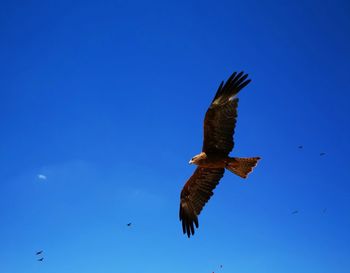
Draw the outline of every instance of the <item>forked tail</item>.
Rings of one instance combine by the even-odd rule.
[[[253,169],[257,164],[260,159],[260,157],[243,158],[239,158],[235,157],[236,158],[232,158],[230,163],[226,166],[226,168],[235,174],[243,178],[247,178],[248,175]]]

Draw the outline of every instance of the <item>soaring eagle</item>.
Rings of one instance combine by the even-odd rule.
[[[257,164],[260,157],[242,158],[228,156],[234,146],[233,136],[236,122],[238,101],[237,95],[239,91],[249,84],[251,80],[247,79],[248,75],[243,72],[238,73],[234,72],[226,82],[221,83],[212,102],[206,113],[204,121],[204,138],[202,152],[191,159],[188,164],[194,164],[198,166],[193,174],[188,180],[181,191],[179,216],[182,223],[183,233],[189,237],[194,234],[194,224],[198,229],[198,216],[206,203],[213,194],[213,191],[223,176],[226,169],[243,178],[247,178],[247,176]]]

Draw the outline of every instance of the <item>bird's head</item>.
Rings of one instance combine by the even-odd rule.
[[[206,154],[203,152],[193,157],[189,162],[189,164],[192,164],[199,165],[200,162],[206,158]]]

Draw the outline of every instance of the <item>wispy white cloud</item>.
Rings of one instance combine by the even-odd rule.
[[[47,180],[47,176],[43,174],[38,174],[37,177],[38,179],[43,180]]]

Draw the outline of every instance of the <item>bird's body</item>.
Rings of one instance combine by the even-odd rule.
[[[189,163],[197,165],[204,168],[224,168],[231,162],[235,162],[234,158],[227,157],[223,157],[219,155],[214,154],[212,155],[208,155],[204,152],[201,152],[201,153],[192,158]]]
[[[223,156],[215,154],[210,155],[212,154],[207,155],[206,153],[202,152],[191,159],[189,163],[197,165],[202,168],[217,169],[223,169],[227,168],[227,169],[231,168],[233,169],[238,167],[242,164],[241,161],[245,159],[239,158],[235,158],[227,156]],[[245,178],[247,174],[242,173],[241,175],[233,171],[233,172],[242,177]],[[254,159],[258,160],[261,158],[256,157],[250,159]]]
[[[248,75],[243,75],[243,72],[237,74],[235,71],[225,83],[221,83],[211,104],[206,113],[204,123],[204,138],[202,152],[192,158],[189,162],[198,166],[194,173],[184,186],[180,196],[180,210],[179,215],[182,222],[183,232],[189,236],[194,234],[194,224],[198,229],[198,216],[206,203],[213,194],[213,191],[223,176],[226,169],[245,179],[256,165],[260,157],[254,157],[248,158],[228,157],[234,146],[233,137],[236,122],[238,99],[236,96],[238,92],[248,84],[251,80],[247,80]]]

